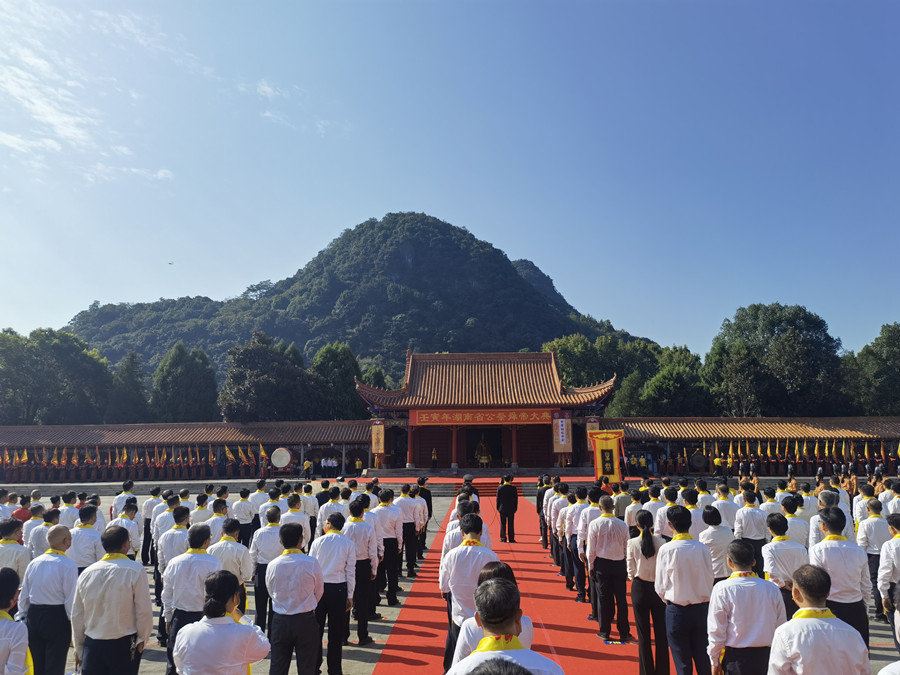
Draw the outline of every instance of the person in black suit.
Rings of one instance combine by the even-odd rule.
[[[426,476],[421,476],[416,480],[419,487],[418,496],[422,498],[426,503],[428,520],[430,522],[433,513],[432,494],[430,490],[425,486],[428,479]],[[417,545],[417,559],[424,559],[424,552],[426,548],[427,526],[427,521],[426,526],[418,536]]]
[[[500,542],[506,542],[515,543],[514,517],[518,504],[518,491],[516,487],[512,485],[513,476],[508,473],[502,477],[503,482],[498,488],[496,502],[497,509],[500,515]]]
[[[548,530],[546,521],[543,512],[543,502],[545,494],[548,490],[552,490],[551,480],[549,474],[545,474],[539,479],[536,500],[536,507],[540,523],[540,535],[542,548],[547,549],[549,544],[548,541]]]

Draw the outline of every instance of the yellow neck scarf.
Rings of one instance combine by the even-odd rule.
[[[350,519],[349,517],[349,522],[364,522],[364,520],[362,517],[356,518],[358,517],[351,517]]]
[[[824,541],[847,541],[847,538],[843,536],[831,534],[832,535],[825,536]]]
[[[472,539],[465,539],[461,542],[460,546],[483,546],[483,545],[480,541]]]
[[[226,541],[234,542],[238,541],[234,538],[226,535],[221,537],[220,541]]]
[[[750,571],[735,571],[728,577],[729,579],[736,578],[750,577],[757,576],[754,572]]]
[[[285,549],[281,555],[287,555],[301,553],[303,552],[299,549],[295,548],[288,548],[290,549]]]
[[[174,525],[172,529],[177,530],[186,530],[187,528],[183,525]]]
[[[206,549],[200,548],[189,548],[186,552],[186,553],[191,554],[205,554],[207,553]]]
[[[7,539],[0,539],[0,545],[19,545],[19,542],[15,540]]]
[[[806,609],[801,609],[794,613],[791,619],[824,619],[837,618],[830,609],[816,609],[804,608]]]
[[[80,523],[75,527],[82,529],[93,529],[93,525],[90,524],[86,524]]]
[[[473,653],[479,653],[495,651],[521,650],[525,649],[517,636],[508,634],[508,635],[486,637],[481,640],[473,651]]]
[[[120,553],[106,553],[101,559],[101,561],[105,561],[121,559],[127,559],[127,555]]]
[[[688,540],[693,540],[693,536],[688,533],[676,533],[672,538],[673,541]]]
[[[44,554],[50,554],[57,555],[65,557],[67,557],[64,551],[59,550],[51,548],[44,552],[46,553]]]
[[[777,537],[773,537],[772,542],[781,541],[788,541],[790,537],[784,536],[775,536]]]

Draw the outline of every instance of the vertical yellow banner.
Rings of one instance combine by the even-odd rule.
[[[570,411],[554,412],[554,418],[552,422],[553,446],[554,454],[568,454],[572,453],[572,436],[571,415]]]
[[[597,480],[606,475],[612,483],[621,481],[620,458],[621,449],[624,437],[624,430],[605,430],[603,431],[588,431],[587,435],[595,454],[595,472]]]
[[[384,454],[385,432],[383,420],[374,420],[372,424],[372,434],[371,438],[372,446],[372,452],[375,454]]]

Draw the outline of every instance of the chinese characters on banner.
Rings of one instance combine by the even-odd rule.
[[[549,424],[552,420],[552,414],[556,413],[550,410],[520,409],[481,409],[477,410],[428,411],[418,410],[411,410],[409,420],[410,426],[474,425],[515,424],[519,425],[536,424]]]
[[[383,421],[384,420],[373,420],[372,425],[372,452],[376,454],[384,454],[385,431]]]
[[[553,448],[554,454],[568,454],[572,453],[572,440],[571,411],[566,410],[562,411],[553,411],[553,440],[554,444]]]
[[[587,434],[595,455],[595,471],[597,480],[606,475],[612,483],[621,481],[620,458],[624,436],[624,430],[615,430],[593,431],[588,430]]]

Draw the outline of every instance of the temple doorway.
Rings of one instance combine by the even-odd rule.
[[[502,436],[501,429],[497,427],[466,428],[466,467],[475,468],[483,466],[481,456],[485,454],[489,457],[488,463],[489,467],[504,467]]]

